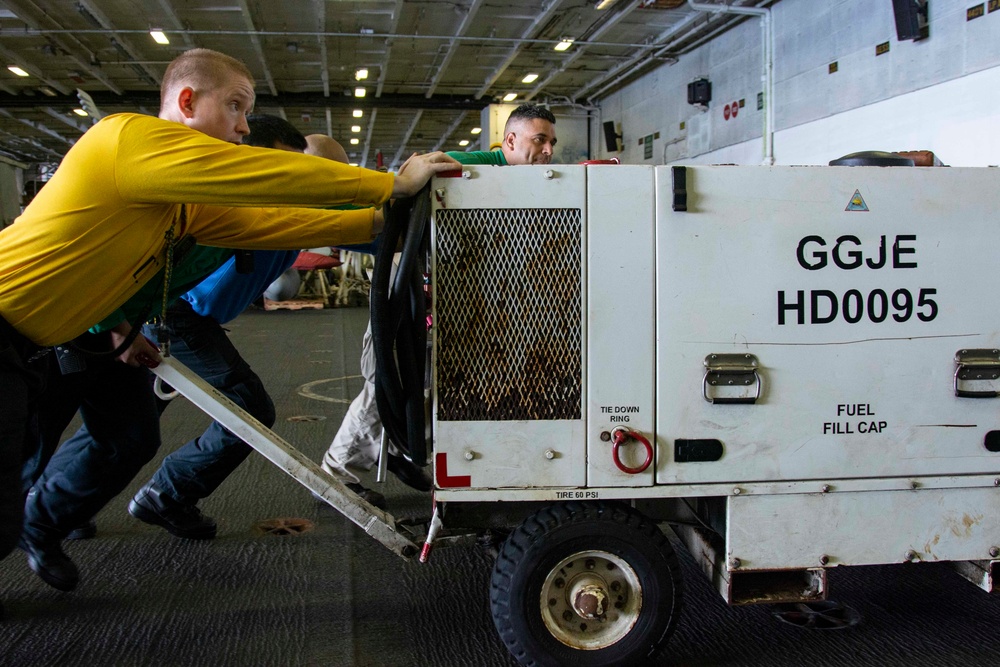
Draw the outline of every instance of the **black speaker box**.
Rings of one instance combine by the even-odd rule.
[[[616,130],[614,122],[610,121],[603,122],[603,128],[606,145],[606,150],[610,152],[617,152],[621,150],[619,143],[619,135]]]
[[[711,82],[706,79],[698,79],[689,83],[687,91],[688,103],[693,105],[698,104],[707,105],[711,100]]]
[[[918,40],[927,36],[927,0],[892,0],[898,41],[913,40]]]

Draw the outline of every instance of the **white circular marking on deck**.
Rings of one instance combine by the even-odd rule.
[[[335,403],[350,404],[354,399],[343,399],[326,396],[316,392],[314,388],[321,385],[333,382],[340,382],[353,379],[361,378],[364,376],[360,375],[355,375],[324,379],[312,381],[300,386],[297,390],[298,394],[306,398]]]

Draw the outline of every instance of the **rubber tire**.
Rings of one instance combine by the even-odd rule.
[[[657,526],[638,512],[623,503],[601,502],[565,502],[546,507],[527,519],[510,535],[501,548],[491,579],[491,610],[498,633],[512,655],[520,664],[530,667],[613,667],[644,664],[658,654],[675,628],[680,611],[682,587],[679,564],[673,548]],[[549,571],[565,557],[583,550],[602,550],[622,558],[636,571],[642,588],[643,604],[635,627],[619,641],[603,649],[582,650],[569,647],[552,636],[542,621],[539,603],[541,587]]]

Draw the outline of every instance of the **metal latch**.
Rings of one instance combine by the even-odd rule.
[[[955,356],[957,367],[954,378],[955,395],[959,397],[976,398],[992,398],[1000,396],[1000,385],[997,381],[1000,376],[1000,349],[964,349],[958,351]]]
[[[706,402],[722,404],[753,404],[760,398],[762,381],[758,372],[759,362],[755,355],[746,353],[724,354],[713,353],[706,356],[704,363],[706,370],[703,382],[703,394]]]

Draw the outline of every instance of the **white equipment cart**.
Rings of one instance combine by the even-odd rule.
[[[405,559],[438,543],[493,542],[498,554],[489,594],[496,627],[513,656],[524,665],[628,666],[659,655],[678,620],[682,587],[676,555],[663,530],[675,532],[730,604],[824,600],[829,567],[946,561],[988,592],[1000,554],[1000,283],[993,271],[1000,214],[998,170],[902,167],[552,166],[540,167],[471,167],[431,184],[430,260],[432,319],[430,454],[436,484],[434,517],[425,534],[412,535],[277,442],[272,459]],[[170,362],[158,371],[185,394],[185,383]],[[417,461],[428,453],[422,438],[408,444]],[[256,427],[247,441],[261,440],[275,442]]]

